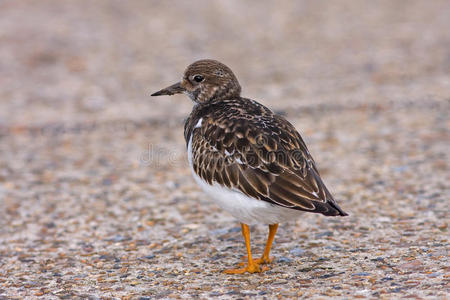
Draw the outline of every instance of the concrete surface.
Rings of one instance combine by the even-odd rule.
[[[0,1],[0,299],[46,298],[133,299],[211,298],[396,299],[449,299],[448,226],[449,211],[450,7],[447,1],[56,1]],[[235,266],[245,253],[238,222],[214,205],[195,185],[188,171],[182,127],[192,105],[185,96],[150,98],[148,94],[177,81],[188,64],[199,58],[215,58],[232,67],[243,87],[244,95],[258,100],[285,115],[302,133],[326,182],[350,217],[333,219],[307,213],[295,222],[281,225],[272,252],[276,259],[270,272],[241,276],[224,275],[221,270]],[[256,256],[262,252],[267,232],[265,226],[252,227],[252,244]]]

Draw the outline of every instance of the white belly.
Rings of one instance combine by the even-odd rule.
[[[210,196],[219,206],[241,222],[247,224],[261,223],[266,224],[274,224],[287,221],[298,216],[303,212],[271,204],[265,201],[251,198],[239,191],[223,187],[218,184],[211,185],[202,179],[194,172],[192,160],[192,134],[188,144],[188,160],[194,179],[204,192]]]

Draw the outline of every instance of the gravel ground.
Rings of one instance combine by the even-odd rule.
[[[147,1],[4,1],[0,5],[0,299],[31,298],[147,299],[164,298],[325,298],[449,299],[448,226],[449,217],[450,79],[450,6],[447,1]],[[183,121],[193,106],[185,96],[150,98],[149,93],[175,82],[188,64],[199,58],[215,58],[232,67],[243,87],[244,95],[258,100],[285,115],[302,133],[326,182],[349,217],[331,218],[306,213],[297,221],[281,225],[272,250],[276,260],[269,272],[241,276],[225,275],[220,271],[237,265],[245,251],[238,223],[198,190],[189,173],[182,131]],[[252,227],[252,246],[257,256],[263,249],[268,228],[261,225]]]

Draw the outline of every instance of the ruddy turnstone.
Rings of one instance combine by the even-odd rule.
[[[241,222],[241,226],[247,250],[248,263],[244,268],[226,270],[225,273],[252,273],[266,270],[259,264],[269,264],[272,260],[269,255],[279,223],[298,217],[303,212],[320,213],[327,216],[343,216],[347,215],[337,204],[321,179],[315,163],[299,133],[287,120],[256,101],[241,97],[241,86],[230,68],[215,60],[199,60],[187,67],[181,81],[152,94],[152,96],[169,95],[184,93],[188,95],[194,103],[193,109],[185,124],[184,133],[187,146],[189,164],[194,178],[200,187],[217,202],[217,204]],[[269,225],[269,234],[264,252],[260,259],[252,259],[250,243],[250,232],[248,224],[263,223]]]

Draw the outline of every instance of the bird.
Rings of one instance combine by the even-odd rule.
[[[189,165],[195,181],[205,193],[211,197],[217,204],[240,222],[247,253],[247,261],[240,264],[241,268],[225,269],[225,273],[231,274],[256,273],[266,271],[273,259],[269,255],[279,224],[300,217],[304,212],[317,213],[327,216],[345,216],[349,215],[340,208],[323,182],[315,163],[303,139],[293,125],[282,116],[254,100],[242,97],[240,84],[231,69],[219,61],[210,59],[202,59],[190,64],[185,70],[181,81],[155,92],[151,96],[186,94],[194,103],[192,111],[185,122],[184,131]],[[251,250],[249,225],[262,224],[268,225],[269,232],[264,252],[260,258],[253,259]]]

